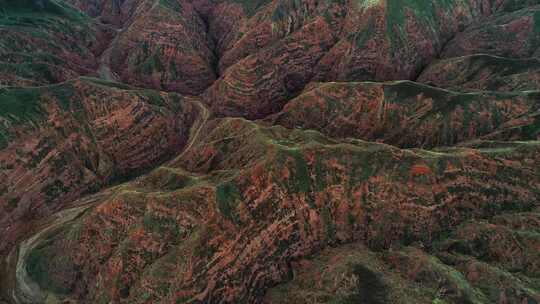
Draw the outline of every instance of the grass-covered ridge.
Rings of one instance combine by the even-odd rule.
[[[535,119],[538,108],[539,91],[511,92],[484,92],[460,93],[409,81],[396,81],[387,83],[364,82],[326,83],[320,84],[290,101],[281,112],[266,120],[291,128],[300,128],[317,130],[329,136],[341,138],[352,137],[370,141],[379,141],[402,147],[423,147],[450,146],[465,141],[483,137],[495,139],[519,138],[525,140],[536,139],[538,134]]]
[[[66,18],[83,18],[84,14],[62,1],[56,0],[0,0],[1,5],[0,12],[4,14],[8,13],[13,14],[29,14],[36,13],[54,15]]]
[[[504,92],[537,90],[540,83],[539,77],[540,73],[540,60],[536,58],[515,59],[485,54],[476,54],[467,56],[449,58],[436,61],[430,64],[422,73],[418,79],[419,82],[428,83],[435,86],[463,92],[474,91],[497,91]]]
[[[44,111],[40,103],[40,93],[38,88],[5,88],[0,90],[0,149],[5,148],[11,137],[8,131],[13,125],[16,125],[30,123],[35,124],[44,117]]]
[[[278,263],[300,258],[312,264],[297,263],[293,267],[309,266],[302,272],[295,272],[295,278],[280,278],[278,282],[289,283],[269,292],[271,296],[280,297],[276,303],[313,303],[311,296],[320,296],[324,303],[354,303],[364,300],[373,303],[386,303],[396,299],[395,303],[466,303],[488,303],[496,296],[480,293],[475,282],[470,282],[458,266],[449,264],[426,249],[407,247],[423,242],[430,245],[430,240],[455,227],[456,223],[471,217],[467,204],[458,194],[471,193],[479,199],[476,217],[487,217],[505,210],[521,210],[532,204],[537,196],[526,192],[530,179],[537,180],[538,173],[518,171],[510,161],[523,162],[530,157],[537,159],[539,143],[513,143],[511,147],[492,142],[483,144],[494,149],[508,148],[503,156],[499,151],[465,147],[432,151],[401,149],[386,145],[352,140],[334,141],[317,132],[263,126],[247,120],[226,118],[214,120],[213,125],[177,163],[188,170],[196,171],[205,181],[163,191],[141,188],[148,180],[143,177],[136,182],[120,187],[114,199],[108,199],[76,221],[83,227],[81,237],[71,241],[67,238],[45,246],[44,254],[60,253],[51,262],[67,260],[74,252],[57,252],[61,246],[72,246],[75,252],[87,257],[82,263],[93,263],[94,259],[120,257],[125,264],[134,256],[145,260],[144,266],[137,265],[128,271],[142,271],[162,265],[160,256],[180,256],[199,261],[201,265],[213,265],[221,270],[209,274],[203,271],[201,282],[221,279],[221,273],[232,273],[242,280],[251,280],[244,267],[260,267],[262,272]],[[144,271],[132,279],[151,280],[159,294],[147,289],[138,289],[120,279],[112,282],[118,290],[124,288],[130,297],[163,298],[177,277],[164,274],[154,277]],[[52,281],[39,284],[49,289],[60,281],[54,277],[56,270],[42,268],[39,262],[30,261]],[[99,246],[110,246],[106,256],[81,245],[88,237]],[[163,245],[160,255],[149,252],[143,244],[149,238]],[[114,242],[105,234],[92,234],[95,229],[102,232],[102,224],[115,232]],[[204,236],[188,249],[183,246],[199,230]],[[367,243],[357,248],[346,247],[354,235]],[[220,265],[224,258],[235,257],[242,266]],[[120,229],[113,226],[125,216],[131,220]],[[322,249],[330,247],[332,252],[328,257],[319,255]],[[485,171],[485,165],[496,166],[496,175]],[[93,280],[95,274],[81,273],[85,279]],[[103,269],[95,280],[105,277],[108,269]],[[105,291],[100,294],[106,300],[113,298]],[[218,176],[225,172],[234,172],[234,176]],[[172,260],[171,265],[183,265],[181,261]],[[509,176],[529,177],[509,180]],[[430,191],[439,187],[443,188],[435,194]],[[115,219],[100,223],[101,218]],[[246,165],[247,159],[254,159],[253,163]],[[451,292],[438,293],[443,288]],[[299,235],[310,236],[307,241]],[[165,173],[163,181],[170,180]],[[162,167],[159,171],[172,171]],[[139,249],[128,252],[127,248]],[[299,251],[306,246],[309,250]]]
[[[102,31],[94,20],[73,7],[62,1],[54,0],[25,0],[21,1],[3,0],[0,6],[0,72],[2,76],[0,80],[0,85],[35,85],[57,83],[73,77],[75,75],[88,72],[96,64],[95,49]]]

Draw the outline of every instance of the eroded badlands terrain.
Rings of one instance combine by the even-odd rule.
[[[457,303],[540,304],[540,0],[0,0],[0,303]]]

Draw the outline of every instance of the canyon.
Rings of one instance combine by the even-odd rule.
[[[540,303],[540,0],[525,0],[0,0],[0,303],[500,303]]]

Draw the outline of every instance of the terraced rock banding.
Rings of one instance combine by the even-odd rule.
[[[540,76],[538,71],[540,63],[537,58],[517,59],[513,59],[484,54],[467,56],[455,57],[434,62],[425,69],[416,81],[429,84],[433,86],[466,92],[473,91],[500,91],[504,92],[523,91],[532,91],[538,89]]]
[[[271,286],[290,279],[290,263],[315,253],[321,248],[359,241],[376,251],[414,244],[431,244],[441,236],[472,219],[488,221],[506,212],[530,212],[537,208],[539,179],[536,171],[524,169],[540,157],[537,143],[480,142],[467,147],[433,151],[403,150],[389,146],[358,141],[344,142],[331,140],[313,131],[292,131],[280,127],[264,128],[240,119],[227,119],[209,122],[207,136],[170,167],[161,168],[117,191],[115,196],[100,203],[63,229],[44,238],[46,242],[32,253],[26,271],[50,293],[67,294],[90,301],[137,302],[173,301],[194,299],[201,302],[261,301],[260,286]],[[474,290],[476,296],[460,289],[466,299],[481,298],[484,302],[495,301],[497,297]],[[533,260],[516,269],[526,278],[537,271],[525,266]],[[513,258],[500,251],[501,268],[506,270],[504,260]],[[487,243],[487,250],[498,250],[495,244]],[[111,286],[106,289],[94,289],[89,286]],[[525,260],[535,256],[523,252]],[[521,246],[535,245],[520,242]],[[436,295],[427,289],[429,296]]]
[[[378,141],[401,147],[422,147],[431,148],[439,146],[449,146],[478,138],[504,140],[537,140],[539,135],[536,123],[539,112],[540,91],[534,91],[505,93],[491,92],[459,93],[407,81],[382,83],[353,82],[315,84],[298,97],[289,101],[281,112],[268,118],[269,122],[292,128],[298,127],[317,130],[334,137],[351,137],[374,141]]]
[[[0,303],[456,303],[540,303],[540,56],[540,0],[360,0],[254,0],[0,0]]]
[[[32,229],[31,220],[52,214],[75,199],[98,190],[107,185],[129,179],[149,169],[173,155],[187,143],[191,126],[196,124],[202,112],[197,104],[177,94],[167,94],[149,90],[144,90],[90,78],[81,78],[61,84],[36,88],[5,88],[0,91],[0,104],[2,108],[0,135],[2,148],[0,155],[1,177],[3,181],[0,202],[3,211],[0,222],[4,237],[0,242],[1,251],[8,249],[22,232]]]

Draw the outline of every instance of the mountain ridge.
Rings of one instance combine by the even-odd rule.
[[[538,63],[540,52],[540,2],[536,0],[451,0],[415,1],[276,0],[254,1],[224,0],[54,0],[28,1],[0,0],[0,39],[0,178],[5,181],[0,187],[0,300],[15,303],[459,303],[540,303],[538,218],[540,193],[540,101]]]

